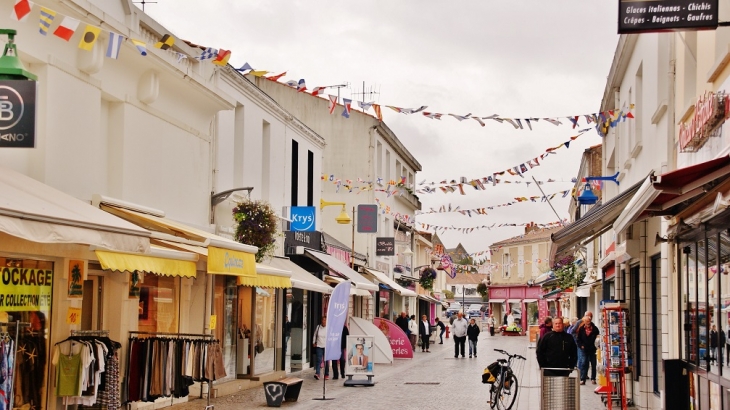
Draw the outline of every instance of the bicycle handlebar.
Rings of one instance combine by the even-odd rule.
[[[504,354],[511,358],[518,358],[524,360],[526,360],[526,358],[518,354],[511,354],[503,350],[499,349],[494,349],[494,351]]]

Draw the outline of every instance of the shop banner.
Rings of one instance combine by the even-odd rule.
[[[0,311],[45,311],[50,310],[51,306],[53,275],[53,271],[49,269],[29,269],[10,267],[4,267],[1,272],[0,279]]]
[[[212,274],[219,274],[241,276],[255,277],[256,273],[255,258],[254,254],[209,246],[208,249],[208,260],[207,264],[208,272]]]
[[[674,30],[716,29],[718,25],[718,0],[706,0],[694,2],[683,0],[619,0],[619,21],[618,34],[660,32]]]
[[[405,332],[397,325],[393,322],[389,320],[381,318],[374,318],[373,323],[383,332],[390,343],[391,348],[394,358],[409,359],[413,359],[413,350],[409,339]]]
[[[329,301],[327,312],[327,317],[325,353],[324,361],[333,360],[339,360],[341,356],[341,340],[344,327],[348,315],[351,281],[347,280],[337,285],[331,295]]]
[[[348,336],[347,341],[347,363],[345,375],[349,376],[354,375],[374,376],[373,367],[374,362],[372,357],[373,337],[371,336]]]

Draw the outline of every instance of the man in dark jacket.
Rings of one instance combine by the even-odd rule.
[[[572,336],[564,332],[564,327],[562,317],[557,317],[553,322],[552,331],[546,334],[539,342],[536,351],[537,360],[541,368],[557,368],[572,369],[563,371],[548,370],[544,371],[546,376],[568,376],[577,363],[577,346]]]
[[[395,324],[403,330],[404,334],[408,335],[409,334],[408,327],[408,317],[405,312],[401,312],[400,316],[396,318],[395,323]]]
[[[597,365],[595,341],[600,333],[597,327],[593,325],[593,324],[587,315],[583,320],[583,325],[579,328],[577,336],[577,343],[583,358],[582,363],[579,363],[581,382],[581,384],[585,384],[588,374],[588,367],[591,366],[591,379],[594,384],[596,384],[596,365]]]

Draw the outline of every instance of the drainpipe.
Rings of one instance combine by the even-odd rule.
[[[677,280],[681,267],[674,268],[675,248],[672,242],[661,243],[661,282],[667,281],[667,297],[662,301],[663,313],[668,319],[677,318],[673,321],[667,319],[668,329],[662,331],[667,334],[668,346],[662,346],[662,352],[663,358],[679,357],[679,343],[680,329],[677,329],[681,312],[678,302],[681,294]],[[670,51],[669,56],[668,81],[667,139],[666,137],[667,161],[662,173],[676,168],[675,137],[676,127],[675,129],[676,113],[675,105],[676,75],[676,33],[668,33]],[[662,217],[661,222],[662,233],[666,234],[669,222]]]

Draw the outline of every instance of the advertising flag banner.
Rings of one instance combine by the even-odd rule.
[[[325,353],[324,361],[333,360],[339,360],[341,356],[341,341],[343,330],[348,314],[351,281],[340,282],[335,288],[330,297],[327,312],[327,317]]]

